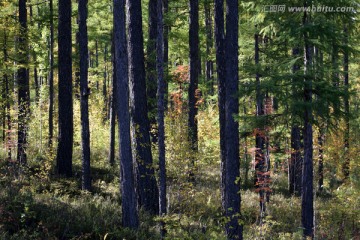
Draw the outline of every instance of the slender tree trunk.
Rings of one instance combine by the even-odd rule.
[[[218,88],[218,104],[219,112],[220,134],[220,142],[221,174],[221,187],[222,207],[225,212],[225,208],[224,204],[225,202],[225,197],[224,195],[226,187],[225,183],[226,169],[225,167],[226,161],[225,128],[226,121],[225,120],[225,90],[226,71],[225,52],[225,40],[224,17],[224,0],[215,0],[215,30],[216,52],[217,80]]]
[[[158,129],[158,138],[159,160],[159,217],[164,216],[167,212],[166,205],[166,172],[165,149],[165,126],[164,122],[165,114],[164,115],[165,109],[164,103],[165,97],[165,90],[164,67],[164,55],[163,51],[164,47],[163,35],[163,7],[162,0],[157,0],[157,58],[157,74],[158,78],[157,97],[157,105],[158,115],[157,119]],[[166,231],[163,221],[161,224],[161,235],[164,239]]]
[[[37,63],[36,54],[36,53],[33,49],[32,54],[32,58],[34,65],[33,73],[34,77],[35,93],[35,97],[36,103],[39,99],[40,95],[40,87],[38,79]],[[30,12],[30,22],[34,21],[33,20],[33,8],[31,4],[29,8]],[[39,28],[38,29],[39,31]]]
[[[54,34],[53,13],[53,0],[49,0],[50,14],[50,47],[49,52],[50,50],[49,58],[50,62],[49,71],[49,116],[48,122],[49,128],[49,132],[48,145],[50,149],[52,147],[53,139],[53,121],[54,101]]]
[[[190,10],[189,31],[190,65],[190,81],[188,91],[188,106],[189,110],[188,115],[188,138],[193,155],[198,151],[198,135],[197,112],[198,114],[197,102],[198,80],[200,72],[200,67],[199,44],[199,0],[190,0]],[[193,169],[195,165],[195,156],[191,156],[191,164],[190,168],[192,168],[189,173],[190,180],[194,182],[194,174]]]
[[[322,120],[319,124],[318,141],[318,183],[317,188],[320,193],[323,189],[324,175],[324,149],[325,137],[327,125],[326,121]],[[314,47],[314,59],[315,75],[316,79],[320,79],[321,80],[324,78],[322,68],[323,70],[323,55],[321,51],[320,51],[318,47]],[[329,107],[327,103],[327,102],[320,101],[323,99],[318,98],[318,100],[320,100],[318,104],[321,104],[318,111],[318,113],[324,120],[329,114],[328,109]],[[316,91],[320,92],[321,91],[318,86]]]
[[[140,207],[142,207],[153,214],[157,214],[159,210],[158,194],[158,190],[154,172],[152,155],[151,151],[150,134],[150,126],[148,116],[148,110],[147,106],[145,70],[143,44],[142,20],[141,9],[141,0],[127,0],[127,14],[128,34],[129,38],[128,40],[130,95],[130,101],[132,128],[132,137],[134,149],[133,156],[136,172],[136,185],[138,192],[138,200]]]
[[[114,0],[114,35],[115,57],[116,83],[116,89],[117,99],[116,108],[119,126],[120,150],[120,163],[121,171],[120,175],[121,183],[122,209],[122,223],[123,227],[138,228],[139,224],[135,187],[134,182],[133,162],[131,146],[130,127],[129,102],[129,89],[127,45],[125,19],[125,0]]]
[[[109,158],[109,162],[111,166],[113,166],[115,162],[115,134],[116,114],[116,100],[117,102],[116,95],[117,97],[116,88],[116,78],[117,80],[116,73],[115,50],[114,41],[114,37],[112,40],[111,50],[112,60],[113,69],[112,82],[112,90],[110,102],[110,137]]]
[[[305,75],[304,84],[304,101],[306,105],[304,115],[304,154],[302,186],[302,221],[303,233],[305,237],[309,237],[313,238],[314,219],[313,194],[313,139],[312,120],[313,120],[311,103],[312,105],[312,49],[309,42],[309,33],[304,31],[304,41],[305,45],[304,50],[304,71]],[[303,23],[306,28],[309,23],[309,18],[308,14],[304,11]],[[307,6],[307,1],[305,1],[305,6]]]
[[[165,98],[164,102],[165,110],[166,112],[168,105],[168,91],[169,71],[168,67],[169,63],[169,48],[168,35],[170,31],[170,27],[164,20],[164,30],[163,34],[164,34],[163,38],[164,42],[164,64],[165,70],[164,68],[165,84]],[[166,16],[168,13],[168,8],[169,0],[163,0],[163,14]]]
[[[27,146],[27,136],[28,126],[27,122],[29,117],[30,111],[30,101],[29,78],[27,66],[28,62],[28,58],[27,51],[28,53],[27,38],[27,19],[26,0],[19,0],[19,22],[21,27],[20,31],[20,35],[18,39],[19,47],[19,62],[20,66],[18,70],[18,102],[19,106],[18,119],[18,141],[17,158],[18,162],[22,164],[26,164],[27,160],[27,156],[26,152]]]
[[[157,109],[156,106],[156,93],[157,89],[156,70],[156,53],[157,23],[157,19],[158,15],[157,6],[157,0],[149,0],[149,4],[148,7],[149,11],[148,28],[147,56],[146,61],[146,69],[147,79],[146,79],[148,111],[149,118],[151,131],[151,139],[153,143],[157,143],[157,137],[156,114]]]
[[[240,193],[240,183],[239,179],[240,175],[239,136],[239,125],[234,116],[238,116],[239,112],[238,87],[239,82],[238,69],[238,23],[239,17],[237,0],[227,0],[226,21],[226,37],[225,41],[226,71],[226,85],[225,112],[226,125],[225,130],[226,157],[225,172],[225,186],[226,186],[224,195],[225,199],[225,216],[229,219],[225,226],[228,239],[242,239],[242,226],[239,222],[240,218],[240,206],[241,202]]]
[[[264,197],[265,193],[263,189],[265,181],[264,174],[266,172],[265,153],[265,132],[263,127],[257,128],[255,139],[256,146],[255,159],[255,186],[259,191],[259,195],[260,199],[259,202],[260,208],[260,212],[262,215],[265,211],[265,201]],[[261,90],[260,76],[259,69],[259,35],[255,33],[255,54],[256,76],[256,116],[261,118],[265,114],[263,100],[264,102],[264,96]]]
[[[211,12],[211,2],[210,0],[206,0],[204,4],[205,8],[205,18],[206,38],[206,67],[205,69],[206,73],[206,82],[210,89],[209,91],[210,95],[213,95],[214,91],[213,80],[213,62],[211,59],[211,51],[213,47],[213,26]]]
[[[289,190],[290,193],[300,195],[302,187],[302,172],[303,160],[301,152],[302,145],[301,140],[301,130],[298,123],[293,119],[291,130],[291,156],[289,160]],[[292,82],[292,94],[296,100],[297,99],[299,82],[298,78],[296,74],[300,69],[299,64],[294,64],[292,70],[293,77]],[[298,48],[292,48],[292,54],[294,58],[298,57],[300,53]],[[296,116],[293,118],[296,119]]]
[[[59,4],[58,13],[59,17],[58,32],[58,74],[59,72],[58,80],[59,89],[58,93],[59,117],[59,132],[57,154],[57,173],[61,175],[65,175],[68,177],[72,176],[72,163],[73,141],[73,114],[72,83],[72,55],[71,28],[71,0],[59,0]]]
[[[350,158],[349,154],[350,140],[350,114],[349,93],[349,51],[347,48],[349,35],[347,26],[345,26],[344,29],[344,34],[345,38],[344,41],[345,47],[343,65],[344,75],[344,79],[345,95],[344,99],[345,121],[345,130],[344,137],[345,159],[343,167],[343,172],[345,180],[349,177],[350,173]]]
[[[318,190],[320,193],[323,189],[324,175],[323,171],[324,165],[324,151],[325,133],[325,127],[323,127],[321,126],[319,130],[318,141],[319,148],[318,151],[319,151],[318,156]]]
[[[80,64],[80,79],[81,115],[81,135],[82,157],[82,189],[89,191],[91,190],[90,161],[90,133],[89,124],[88,101],[89,93],[88,82],[88,45],[87,20],[88,11],[87,10],[87,0],[78,0],[79,24],[79,42]]]
[[[8,158],[11,159],[11,147],[12,149],[11,142],[11,125],[10,104],[10,88],[7,63],[8,59],[7,46],[7,35],[5,31],[4,32],[4,42],[3,46],[4,62],[5,66],[4,83],[4,97],[3,95],[5,102],[4,108],[5,112],[5,118],[7,130],[6,131],[6,136],[5,141],[6,141],[5,145],[7,153]],[[4,128],[5,130],[5,125]]]

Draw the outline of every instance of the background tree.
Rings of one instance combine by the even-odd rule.
[[[81,118],[82,154],[82,189],[90,191],[91,189],[90,166],[90,134],[89,123],[88,102],[88,98],[90,94],[90,91],[88,87],[88,46],[87,21],[87,0],[79,0],[78,4],[79,20],[79,42],[80,64],[80,80],[81,114]]]
[[[163,5],[162,0],[157,0],[157,45],[157,76],[158,80],[157,89],[157,103],[158,115],[157,119],[158,131],[158,138],[159,160],[159,215],[160,217],[164,216],[167,212],[166,189],[166,170],[165,137],[165,89],[164,66],[164,33],[163,10]],[[164,238],[166,232],[164,224],[162,222],[161,231],[162,238]]]
[[[28,126],[27,122],[29,117],[30,111],[30,101],[29,78],[27,65],[28,63],[27,25],[27,17],[26,0],[19,0],[19,21],[20,25],[18,41],[19,47],[19,62],[20,67],[17,74],[18,82],[18,102],[19,106],[18,119],[18,127],[17,158],[18,162],[22,164],[26,164],[27,160],[26,147],[27,149],[27,136]]]

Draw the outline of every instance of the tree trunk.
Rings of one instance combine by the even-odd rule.
[[[87,10],[87,0],[78,0],[79,26],[79,42],[80,64],[80,79],[81,115],[81,135],[82,157],[82,189],[89,191],[91,190],[90,161],[90,135],[89,122],[88,103],[88,99],[90,92],[88,86],[88,45],[87,20],[88,11]]]
[[[116,114],[116,94],[117,96],[116,89],[116,79],[117,81],[116,73],[116,69],[115,54],[114,37],[112,40],[111,50],[112,60],[113,69],[112,82],[112,91],[110,101],[110,136],[109,157],[109,162],[111,166],[113,166],[115,162],[115,134]]]
[[[200,72],[200,67],[199,44],[199,0],[190,0],[190,10],[189,31],[190,65],[190,81],[188,91],[188,106],[189,110],[188,115],[188,138],[192,152],[191,163],[189,175],[191,181],[195,180],[194,179],[194,174],[195,158],[194,154],[198,149],[198,135],[197,112],[198,114],[197,102],[198,80]]]
[[[345,95],[344,100],[345,120],[345,124],[344,143],[345,153],[344,151],[345,159],[343,169],[344,178],[346,179],[349,178],[350,172],[350,158],[349,154],[350,140],[350,114],[349,93],[349,51],[347,48],[349,35],[347,26],[345,26],[344,29],[344,34],[345,38],[344,41],[345,47],[343,65],[344,75],[344,79]]]
[[[128,40],[130,95],[130,101],[132,128],[132,137],[134,149],[133,156],[136,172],[136,185],[138,192],[138,200],[140,207],[142,207],[153,214],[157,214],[159,206],[158,197],[158,190],[154,172],[150,138],[150,126],[148,117],[148,113],[146,91],[146,85],[144,59],[142,27],[141,4],[141,0],[127,0],[127,14],[128,34],[129,38]]]
[[[209,88],[210,88],[209,91],[210,95],[213,95],[214,91],[213,80],[213,62],[211,59],[211,51],[213,47],[213,26],[212,21],[211,10],[210,5],[211,7],[211,1],[207,0],[206,0],[204,4],[205,8],[205,18],[206,38],[206,67],[206,83]]]
[[[226,71],[226,85],[225,114],[226,125],[225,130],[226,157],[225,172],[225,191],[224,195],[225,199],[225,216],[229,219],[225,226],[228,239],[242,239],[242,226],[239,222],[240,218],[240,206],[241,202],[240,195],[240,173],[239,140],[239,125],[234,116],[238,116],[239,112],[238,87],[239,82],[238,69],[238,20],[239,16],[238,9],[238,0],[227,0],[226,21],[226,37],[225,41]]]
[[[149,0],[149,4],[148,7],[149,11],[148,28],[147,56],[146,61],[146,71],[147,77],[146,81],[147,93],[148,112],[149,117],[151,132],[151,139],[153,143],[157,142],[156,110],[156,93],[157,89],[156,70],[156,49],[157,27],[157,19],[158,15],[157,6],[157,0]]]
[[[7,153],[8,158],[11,159],[11,147],[12,149],[11,142],[11,125],[10,104],[10,90],[8,73],[7,63],[8,59],[7,46],[7,35],[5,31],[4,32],[4,45],[3,45],[4,63],[5,67],[4,82],[3,97],[5,101],[4,108],[5,115],[4,118],[4,123],[6,122],[4,129],[7,128],[6,130],[5,145]]]
[[[313,238],[314,219],[313,194],[313,139],[312,120],[313,120],[311,103],[312,105],[312,70],[311,72],[312,64],[312,49],[309,42],[309,33],[304,31],[304,41],[305,45],[304,50],[304,72],[305,76],[304,83],[304,100],[305,104],[304,119],[304,154],[302,186],[302,221],[303,233],[305,237],[309,237]],[[309,17],[305,11],[304,14],[303,23],[304,27],[308,27],[309,21]],[[307,1],[305,1],[305,6],[307,5]]]
[[[53,139],[53,121],[54,101],[54,34],[53,13],[53,0],[49,0],[50,14],[50,47],[49,52],[50,50],[49,58],[50,62],[49,71],[49,116],[48,122],[49,128],[49,132],[48,145],[50,149],[52,147]]]
[[[157,119],[158,129],[158,138],[159,160],[159,215],[160,217],[164,216],[167,212],[166,205],[166,172],[165,149],[165,126],[164,122],[165,114],[164,115],[165,109],[164,103],[165,95],[165,90],[164,67],[164,55],[163,51],[164,47],[163,34],[163,17],[162,0],[157,0],[157,58],[157,74],[158,78],[157,97],[157,105],[158,115]],[[161,224],[161,235],[164,239],[166,231],[163,221]]]
[[[115,51],[116,89],[117,99],[116,107],[117,112],[120,143],[120,165],[121,169],[120,173],[122,205],[122,223],[123,227],[138,228],[139,224],[135,187],[134,182],[133,162],[131,146],[130,127],[129,102],[129,90],[128,67],[127,45],[125,19],[125,0],[114,0],[114,41]]]
[[[293,120],[291,130],[291,156],[289,160],[289,168],[288,172],[289,182],[289,192],[292,194],[300,195],[302,190],[302,172],[303,160],[301,152],[302,145],[301,140],[301,131],[299,125],[295,120]],[[299,64],[294,64],[292,70],[293,77],[292,82],[292,94],[295,100],[297,99],[299,82],[298,78],[296,74],[300,69]],[[294,58],[298,57],[300,53],[298,48],[292,48],[292,54]],[[296,116],[293,117],[296,119]]]
[[[219,113],[220,135],[220,149],[221,167],[221,190],[222,206],[224,212],[226,207],[224,206],[225,200],[224,191],[225,193],[225,172],[226,156],[225,133],[225,90],[226,71],[225,52],[225,42],[224,19],[224,0],[215,0],[215,30],[216,52],[217,80],[218,88],[218,103]]]
[[[259,196],[260,198],[259,203],[261,216],[265,211],[265,197],[264,199],[265,193],[263,189],[265,181],[264,174],[266,172],[265,153],[265,132],[263,126],[260,126],[256,131],[255,141],[256,145],[255,160],[255,186],[259,191]],[[265,114],[263,100],[264,102],[264,95],[261,91],[260,75],[259,70],[259,35],[255,33],[255,54],[256,76],[256,115],[259,119]]]
[[[72,53],[71,30],[71,0],[59,0],[59,4],[58,13],[59,17],[58,32],[58,71],[59,75],[58,77],[59,85],[58,98],[59,112],[58,119],[59,130],[57,154],[57,173],[60,175],[65,175],[68,177],[72,176],[72,163],[73,141],[73,121],[72,78]]]
[[[30,101],[29,78],[27,66],[28,62],[28,58],[27,51],[28,53],[27,38],[27,19],[26,0],[19,0],[19,22],[21,27],[20,34],[18,39],[19,47],[19,64],[20,66],[18,70],[18,102],[19,106],[18,119],[18,140],[17,159],[20,164],[26,164],[27,160],[27,156],[26,152],[27,146],[27,139],[28,123],[27,123],[30,113]]]
[[[165,111],[167,110],[168,100],[168,91],[169,71],[168,67],[169,57],[169,45],[168,36],[170,29],[170,28],[169,24],[164,21],[164,30],[163,34],[164,34],[163,38],[164,44],[164,64],[165,70],[164,68],[165,84],[165,99],[164,101]],[[166,15],[168,14],[168,6],[169,0],[163,0],[163,14]]]

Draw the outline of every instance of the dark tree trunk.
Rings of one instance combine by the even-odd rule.
[[[28,69],[27,71],[28,58],[27,51],[28,53],[27,40],[27,19],[26,0],[19,0],[19,22],[21,27],[20,34],[18,39],[19,47],[19,64],[20,66],[17,73],[18,81],[18,102],[19,106],[18,115],[18,141],[17,158],[18,162],[22,164],[26,164],[27,160],[27,156],[26,152],[27,146],[27,136],[28,126],[27,122],[29,117],[30,111],[30,99],[29,82]]]
[[[158,14],[157,9],[157,0],[149,0],[149,4],[148,7],[149,11],[148,28],[147,56],[146,61],[146,71],[147,77],[146,81],[147,93],[148,112],[149,117],[151,132],[151,139],[153,143],[157,142],[156,110],[156,93],[157,89],[156,70],[156,49],[157,27],[157,18]]]
[[[218,88],[218,104],[219,112],[220,134],[220,142],[221,174],[221,187],[222,207],[225,212],[225,205],[224,207],[225,199],[224,193],[225,191],[225,172],[226,156],[225,133],[225,90],[226,71],[225,52],[225,40],[224,17],[224,0],[215,0],[215,30],[216,52],[217,80]]]
[[[49,0],[50,14],[50,47],[49,52],[50,50],[49,58],[50,62],[49,71],[49,117],[48,122],[49,128],[49,132],[48,145],[50,149],[52,147],[53,139],[53,121],[54,101],[54,34],[53,13],[53,0]]]
[[[226,85],[225,114],[226,123],[225,132],[226,155],[225,174],[225,190],[224,194],[225,200],[225,216],[229,219],[226,225],[226,232],[229,239],[242,239],[242,226],[239,222],[240,218],[240,206],[241,202],[240,195],[240,173],[239,140],[239,125],[237,121],[234,117],[239,115],[238,85],[239,83],[238,68],[238,20],[239,16],[238,9],[238,0],[227,0],[226,19],[226,37],[225,41],[226,71]]]
[[[344,75],[344,79],[345,95],[344,99],[345,121],[345,130],[344,137],[345,159],[343,167],[343,172],[345,180],[349,177],[350,173],[350,158],[349,153],[350,141],[350,114],[349,93],[349,50],[347,49],[349,33],[348,32],[348,28],[346,25],[344,28],[344,37],[345,37],[344,41],[345,47],[343,65]]]
[[[302,172],[303,160],[301,152],[302,145],[301,140],[301,131],[298,123],[293,119],[291,130],[291,156],[289,160],[288,172],[289,184],[289,193],[299,195],[301,194],[302,178]],[[299,64],[294,64],[292,70],[293,77],[292,82],[292,94],[297,101],[298,92],[299,80],[296,74],[300,69]],[[292,48],[292,54],[294,58],[298,57],[300,53],[298,48]],[[296,116],[293,117],[296,119]]]
[[[58,69],[59,77],[58,75],[59,83],[58,99],[59,111],[59,121],[58,119],[59,130],[57,154],[57,173],[61,175],[72,176],[72,163],[73,141],[73,114],[72,83],[72,55],[71,28],[71,0],[59,0],[59,4],[58,13],[59,17],[58,32]]]
[[[164,44],[164,64],[165,70],[164,68],[165,84],[165,97],[164,102],[165,110],[167,110],[168,100],[168,91],[169,71],[168,67],[169,55],[169,47],[168,36],[170,29],[169,25],[164,20],[164,30],[163,34],[164,34],[163,38]],[[166,16],[168,13],[168,6],[169,0],[163,0],[163,14]]]
[[[117,96],[116,89],[116,79],[117,79],[116,75],[116,71],[115,52],[114,39],[112,39],[111,51],[112,59],[113,72],[112,79],[112,90],[110,102],[110,136],[109,157],[109,162],[111,166],[113,166],[115,162],[115,134],[116,114],[116,94]]]
[[[304,119],[304,160],[303,164],[302,185],[302,221],[303,233],[305,237],[309,237],[313,238],[314,216],[313,197],[313,140],[312,119],[313,119],[311,106],[312,102],[312,70],[311,72],[312,64],[312,49],[309,42],[309,33],[304,31],[304,41],[305,45],[304,50],[304,71],[305,75],[304,84],[304,100],[305,104]],[[304,28],[309,24],[309,17],[305,11],[303,20]],[[305,6],[307,5],[305,0]]]
[[[87,0],[78,0],[79,24],[79,42],[80,64],[80,79],[81,115],[81,128],[82,164],[82,189],[89,191],[91,190],[90,161],[90,133],[89,124],[88,101],[89,93],[88,82],[88,45],[87,20],[88,11],[87,10]]]
[[[188,115],[188,136],[190,147],[194,154],[198,149],[198,135],[197,112],[198,114],[197,102],[198,80],[200,72],[200,67],[199,44],[199,0],[190,0],[190,9],[189,32],[189,41],[190,55],[189,53],[190,61],[190,81],[188,91],[188,106],[189,110]],[[191,158],[191,164],[190,168],[192,168],[189,173],[190,180],[194,181],[194,174],[193,170],[195,163],[194,155]]]
[[[154,174],[153,162],[151,150],[150,133],[150,126],[148,116],[145,73],[142,28],[141,1],[139,0],[127,0],[127,9],[128,37],[129,71],[130,93],[130,102],[132,126],[132,137],[134,149],[133,156],[136,172],[136,185],[138,192],[138,202],[140,206],[153,214],[157,214],[159,206],[158,197],[158,190],[156,180]]]
[[[164,55],[163,51],[164,47],[163,34],[163,17],[162,0],[157,0],[157,9],[158,14],[157,19],[158,23],[157,26],[157,74],[158,78],[157,97],[157,105],[158,115],[157,119],[158,129],[158,138],[159,160],[159,217],[163,216],[167,213],[166,204],[166,175],[165,152],[165,126],[164,122],[165,114],[164,115],[165,109],[164,103],[165,97],[165,90],[164,67]],[[161,224],[161,235],[164,239],[166,231],[163,221]]]
[[[117,96],[116,101],[117,110],[120,145],[120,163],[121,171],[120,175],[121,185],[122,209],[122,223],[123,227],[138,228],[139,224],[135,187],[134,182],[133,162],[131,146],[130,127],[129,102],[129,90],[127,46],[125,20],[125,0],[114,0],[114,43],[115,49],[116,91]]]
[[[209,91],[210,95],[214,95],[213,72],[213,62],[211,59],[211,51],[213,47],[213,24],[211,12],[211,1],[207,0],[206,0],[204,4],[205,8],[205,18],[206,38],[206,67],[205,69],[206,73],[206,83],[209,88]]]

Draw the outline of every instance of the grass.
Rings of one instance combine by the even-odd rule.
[[[95,108],[98,98],[94,95],[91,106],[92,166],[91,170],[93,191],[89,193],[80,190],[81,165],[80,160],[79,129],[76,128],[74,154],[74,177],[69,179],[61,179],[52,174],[54,162],[54,154],[45,150],[39,151],[39,144],[45,149],[46,141],[31,141],[28,149],[29,167],[18,174],[17,167],[13,162],[5,159],[5,153],[1,149],[0,180],[0,239],[154,239],[160,239],[158,224],[160,220],[166,223],[167,239],[210,239],[219,240],[226,239],[224,232],[225,220],[222,216],[221,206],[219,146],[217,112],[216,107],[208,106],[199,112],[199,153],[195,155],[189,151],[186,142],[187,127],[185,114],[166,119],[168,186],[167,190],[168,208],[168,215],[161,219],[140,210],[141,227],[137,231],[121,228],[121,205],[118,160],[114,167],[110,167],[107,161],[108,147],[108,122],[104,122],[103,114]],[[244,239],[302,239],[301,218],[301,199],[287,193],[287,175],[283,168],[271,174],[273,180],[271,200],[267,205],[266,215],[261,217],[259,213],[259,198],[250,185],[246,186],[241,190],[242,206],[242,219],[244,226]],[[360,239],[360,201],[359,186],[350,183],[315,197],[316,239]],[[37,125],[38,118],[31,123],[32,134],[46,136],[46,125]],[[188,181],[189,171],[195,173],[195,183]],[[76,103],[74,119],[78,119],[78,103]],[[194,166],[190,165],[192,157],[196,159]],[[154,157],[156,166],[156,148],[154,148]],[[33,114],[38,115],[35,107]]]

